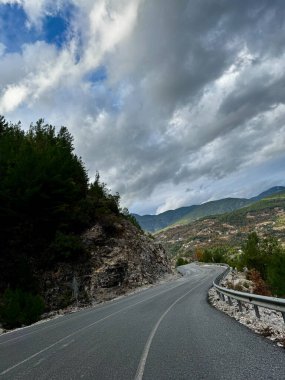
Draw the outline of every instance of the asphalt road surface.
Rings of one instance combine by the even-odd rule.
[[[234,320],[207,304],[207,291],[213,279],[223,270],[219,267],[210,266],[201,268],[192,264],[184,269],[185,276],[180,279],[154,287],[120,299],[43,323],[0,336],[0,379],[99,379],[133,380],[146,379],[208,379],[212,380],[231,379],[235,380],[264,379],[285,379],[285,350],[274,345],[268,340],[254,333]]]

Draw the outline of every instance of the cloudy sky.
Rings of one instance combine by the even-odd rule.
[[[0,0],[0,112],[11,122],[21,121],[25,127],[40,118],[57,126],[66,125],[75,137],[76,153],[82,157],[92,179],[97,169],[113,192],[120,191],[123,205],[140,214],[153,213],[228,196],[252,196],[275,185],[285,185],[285,0],[253,0],[241,1],[217,0]]]

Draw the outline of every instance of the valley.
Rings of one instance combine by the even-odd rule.
[[[285,245],[285,192],[280,192],[265,198],[241,209],[219,215],[205,217],[187,224],[175,225],[155,233],[155,238],[164,246],[170,257],[176,257],[181,256],[193,259],[200,249],[221,246],[231,247],[239,249],[246,239],[248,234],[254,231],[259,235],[264,237],[269,235],[277,238],[281,244]]]

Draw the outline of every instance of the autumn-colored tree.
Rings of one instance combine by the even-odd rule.
[[[203,261],[203,252],[202,248],[198,247],[197,247],[195,251],[194,258],[195,256],[195,260],[201,262],[199,261]]]

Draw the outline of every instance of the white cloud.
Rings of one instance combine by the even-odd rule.
[[[76,151],[84,158],[91,177],[98,168],[103,179],[115,191],[120,191],[124,203],[134,211],[160,211],[225,195],[251,193],[256,188],[282,181],[282,172],[275,163],[283,161],[285,101],[284,88],[285,82],[284,67],[285,55],[284,42],[285,32],[280,23],[285,15],[285,7],[265,2],[261,7],[259,1],[222,3],[216,0],[209,2],[193,1],[151,0],[73,0],[76,11],[69,23],[69,40],[60,49],[54,45],[41,41],[31,44],[23,44],[21,53],[10,53],[0,46],[0,113],[4,113],[8,119],[30,121],[43,116],[48,122],[60,125],[65,124],[75,136]],[[44,16],[66,6],[66,2],[45,0],[37,1],[13,1],[23,6],[30,23],[40,28]],[[87,78],[102,66],[106,69],[107,79],[95,82]],[[252,167],[262,174],[262,180],[251,174]],[[238,182],[239,190],[233,188],[234,179]],[[250,185],[250,173],[255,182]],[[269,180],[263,179],[266,172]]]
[[[8,86],[1,100],[0,105],[1,112],[6,113],[10,112],[11,111],[21,104],[28,94],[28,89],[24,86],[19,85],[19,86],[15,85],[13,86]]]

